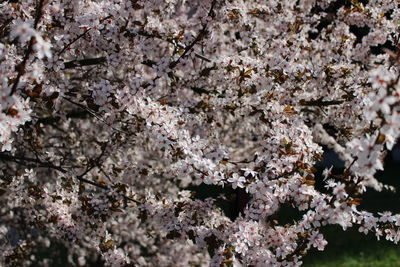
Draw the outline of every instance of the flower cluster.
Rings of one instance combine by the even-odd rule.
[[[301,266],[303,257],[312,249],[322,250],[329,245],[321,230],[327,225],[338,225],[345,229],[354,227],[361,232],[398,243],[400,239],[400,215],[384,210],[376,214],[360,208],[362,197],[368,187],[378,190],[388,188],[373,175],[384,168],[383,157],[395,146],[400,134],[400,5],[398,1],[324,0],[279,1],[205,0],[75,0],[1,1],[0,10],[0,253],[0,264],[12,266],[45,266],[69,263],[75,266],[97,265],[120,266]],[[344,162],[343,170],[325,169],[321,178],[315,165],[323,159],[323,146],[335,151]],[[286,209],[291,209],[296,216],[281,219]],[[69,256],[60,263],[58,248]]]

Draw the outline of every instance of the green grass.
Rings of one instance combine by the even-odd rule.
[[[380,248],[382,249],[373,250],[371,249],[356,253],[342,252],[336,256],[332,254],[330,258],[325,256],[319,259],[317,258],[311,261],[305,263],[303,266],[310,267],[375,267],[396,267],[400,266],[400,250],[395,248]]]
[[[385,240],[377,241],[373,235],[365,235],[359,232],[355,229],[350,229],[344,232],[337,227],[329,227],[323,231],[325,236],[328,240],[328,244],[324,251],[320,252],[313,250],[303,260],[305,267],[391,267],[400,266],[400,246],[394,244]]]
[[[312,249],[309,254],[304,257],[303,262],[305,267],[400,267],[400,244],[396,246],[393,242],[386,241],[384,236],[379,242],[373,234],[365,235],[359,232],[357,228],[351,229],[344,231],[339,227],[331,226],[321,230],[329,243],[323,252]],[[385,171],[377,174],[381,182],[395,186],[398,189],[396,193],[385,191],[381,192],[377,192],[373,190],[367,190],[367,192],[363,197],[362,205],[358,208],[375,213],[387,210],[396,213],[400,213],[400,163],[391,161],[390,154],[386,160]]]

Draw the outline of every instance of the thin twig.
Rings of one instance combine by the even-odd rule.
[[[65,46],[64,47],[58,54],[58,56],[59,56],[73,44],[84,36],[92,29],[90,28],[86,30],[81,34],[76,37],[76,38],[71,41]]]
[[[171,63],[169,67],[172,69],[179,63],[181,59],[185,57],[194,46],[205,36],[207,32],[208,23],[209,22],[205,23],[200,31],[196,37],[189,45],[185,47],[184,51],[177,60]],[[212,3],[209,11],[208,14],[209,17],[213,17],[213,11],[215,7],[217,1],[215,0]]]
[[[95,117],[97,119],[105,124],[114,130],[128,135],[135,135],[134,133],[130,133],[119,129],[114,127],[106,122],[105,120],[98,115],[91,109],[87,107],[86,106],[76,102],[64,96],[62,98],[71,103],[85,110]]]
[[[58,54],[58,56],[59,56],[73,44],[86,35],[92,28],[88,28],[88,29],[83,32],[83,33],[79,35],[74,39],[72,40],[65,46],[64,47]],[[108,16],[104,18],[99,20],[100,22],[100,23],[109,18],[113,16],[110,16],[112,15]]]
[[[136,34],[145,37],[149,37],[154,38],[165,41],[169,43],[177,46],[178,48],[185,49],[185,46],[182,45],[176,42],[172,39],[170,38],[166,38],[159,34],[150,33],[142,30],[138,31],[137,30]],[[204,61],[208,62],[212,62],[213,61],[203,55],[200,54],[196,52],[194,53],[196,57],[203,60]]]

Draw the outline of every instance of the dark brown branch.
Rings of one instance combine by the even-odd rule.
[[[69,118],[80,118],[84,119],[89,117],[87,116],[91,114],[85,110],[80,110],[78,111],[72,111],[66,114],[66,117]],[[40,118],[35,122],[37,123],[50,124],[55,122],[59,122],[61,118],[60,116],[56,116],[52,117],[44,117]]]
[[[66,170],[60,166],[57,166],[49,162],[43,162],[38,159],[25,157],[23,156],[15,156],[4,153],[0,153],[0,160],[3,161],[9,161],[13,162],[20,163],[20,161],[28,162],[37,164],[38,167],[41,167],[53,169],[57,170],[63,173],[67,173],[67,170]]]
[[[18,86],[20,80],[22,76],[25,72],[27,62],[31,53],[33,52],[33,48],[34,42],[35,37],[31,37],[28,47],[25,52],[25,54],[21,63],[16,66],[17,76],[15,80],[11,89],[10,96],[14,94]],[[42,9],[44,5],[44,0],[40,0],[37,5],[36,10],[35,18],[33,28],[36,30],[37,27],[39,22],[42,15]]]
[[[184,51],[177,60],[171,63],[169,67],[172,69],[179,63],[181,59],[185,57],[194,46],[203,39],[203,37],[207,35],[207,29],[208,23],[205,23],[200,31],[196,37],[189,45],[185,47]],[[214,0],[211,5],[209,12],[208,11],[208,16],[213,17],[214,17],[214,9],[217,1],[215,0]]]
[[[101,161],[101,159],[104,155],[107,147],[107,143],[101,143],[101,151],[100,155],[93,160],[91,160],[87,166],[85,171],[81,174],[77,176],[78,179],[82,178],[89,172],[94,168],[97,167],[101,167],[100,159]]]
[[[44,4],[44,0],[40,0],[38,3],[37,7],[36,8],[34,23],[33,27],[36,31],[39,22],[41,18]]]
[[[12,21],[11,17],[10,19],[8,19],[4,22],[0,28],[0,38],[2,38],[4,34],[6,28]]]
[[[208,95],[216,91],[209,91],[203,88],[198,87],[194,86],[191,86],[190,89],[196,93],[201,95],[202,94],[206,94]]]
[[[338,100],[324,101],[322,97],[316,100],[307,101],[303,100],[300,100],[300,105],[305,106],[324,106],[339,105],[345,102],[344,100]]]
[[[91,58],[78,60],[74,60],[67,62],[64,63],[65,68],[63,69],[68,69],[72,68],[85,66],[96,65],[102,64],[106,62],[106,58],[104,57],[101,57],[97,58]]]

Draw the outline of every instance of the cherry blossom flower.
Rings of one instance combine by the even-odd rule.
[[[327,244],[327,242],[323,237],[323,235],[318,233],[319,232],[314,232],[310,235],[309,239],[312,245],[312,246],[316,247],[319,251],[324,250],[324,248]]]
[[[230,177],[227,181],[231,183],[233,189],[236,189],[237,187],[244,188],[244,184],[242,183],[246,182],[246,181],[245,177],[241,176],[238,175],[240,174],[234,173],[233,172],[231,179]]]
[[[50,58],[52,57],[52,53],[50,49],[52,46],[49,42],[45,41],[40,35],[35,35],[35,38],[36,42],[33,47],[34,50],[36,51],[37,55],[38,58],[41,59],[45,57]]]
[[[18,38],[21,43],[24,43],[29,40],[34,36],[35,36],[36,32],[32,27],[32,21],[24,21],[20,19],[18,19],[14,21],[14,26],[11,32],[11,38]]]

